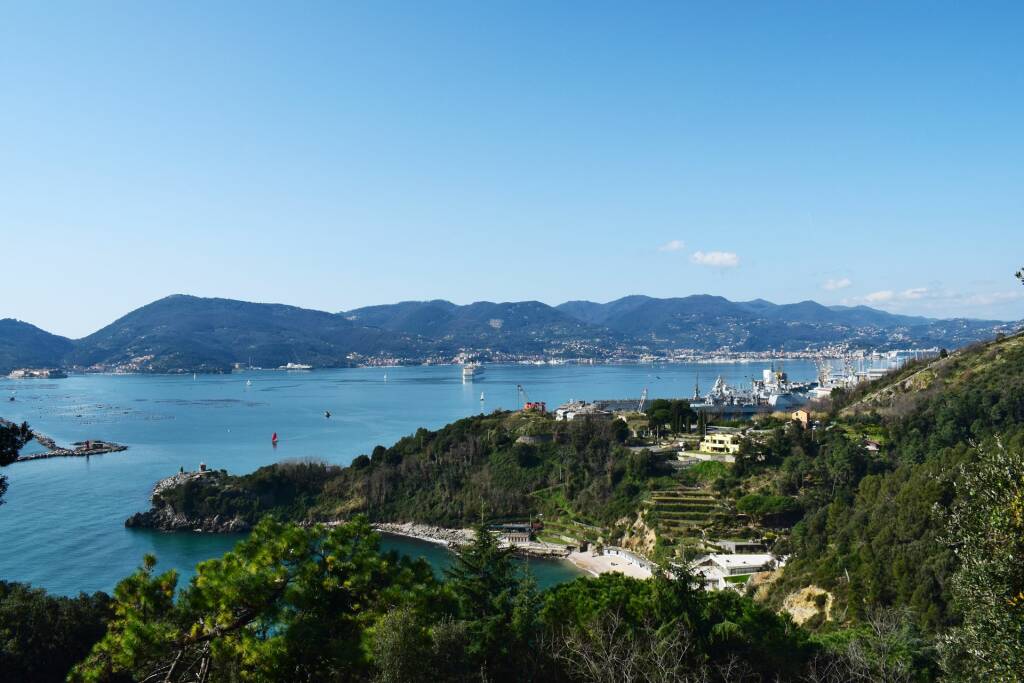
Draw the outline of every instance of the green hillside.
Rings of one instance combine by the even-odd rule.
[[[748,426],[734,463],[707,462],[684,469],[668,467],[668,456],[629,446],[623,423],[561,423],[533,413],[498,413],[463,419],[434,432],[422,429],[387,448],[381,446],[344,468],[312,463],[280,464],[238,477],[217,473],[199,483],[170,487],[159,494],[138,525],[161,527],[162,520],[186,518],[185,528],[199,521],[238,519],[251,526],[268,513],[285,520],[304,522],[349,519],[360,513],[375,521],[410,521],[448,526],[467,526],[482,521],[544,519],[546,541],[603,540],[640,550],[666,568],[685,566],[687,559],[715,549],[716,538],[758,538],[786,563],[781,569],[743,584],[739,591],[777,612],[788,612],[826,651],[851,654],[851,644],[871,633],[899,650],[894,680],[935,680],[943,666],[949,680],[971,680],[972,671],[955,673],[966,652],[997,652],[983,670],[997,678],[1024,661],[1024,573],[1019,562],[1024,550],[1024,335],[984,343],[925,363],[915,363],[880,381],[835,394],[830,406],[816,413],[817,425],[807,429],[776,415]]]
[[[909,609],[920,626],[935,632],[957,624],[962,617],[952,599],[951,581],[958,568],[957,545],[946,536],[952,510],[966,502],[957,486],[977,465],[981,453],[1007,452],[1019,454],[1024,448],[1024,334],[974,346],[925,363],[915,363],[882,380],[835,397],[830,427],[842,436],[826,438],[816,455],[834,460],[828,467],[840,481],[831,495],[823,495],[804,474],[807,457],[794,452],[785,457],[775,479],[775,487],[793,489],[807,511],[792,533],[793,558],[770,594],[776,605],[795,589],[812,584],[831,590],[849,619],[862,618],[879,605]],[[866,435],[883,444],[879,453],[867,453],[860,444]],[[839,459],[834,450],[839,439],[855,447]]]
[[[633,452],[621,445],[627,434],[623,423],[556,422],[552,417],[530,413],[499,412],[459,420],[436,431],[422,429],[387,448],[378,445],[371,455],[360,455],[346,468],[314,463],[290,463],[267,466],[245,476],[213,476],[214,485],[186,484],[163,491],[153,503],[197,520],[239,518],[251,526],[267,512],[293,521],[325,521],[365,514],[373,521],[410,521],[447,526],[469,526],[482,520],[526,519],[533,515],[543,515],[552,525],[577,523],[611,532],[619,522],[634,515],[645,492],[658,485],[667,472],[661,459],[647,451]]]

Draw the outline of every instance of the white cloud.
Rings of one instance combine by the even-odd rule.
[[[832,279],[827,280],[822,286],[825,290],[832,291],[848,288],[852,285],[852,281],[846,277],[842,277],[844,278]]]
[[[894,292],[890,290],[883,290],[868,294],[864,298],[865,301],[869,303],[878,303],[890,301],[895,297]]]
[[[733,268],[739,266],[739,259],[736,253],[732,252],[716,251],[705,252],[701,251],[695,251],[691,257],[691,261],[696,264],[709,267],[722,268]]]
[[[842,300],[843,305],[858,305],[865,304],[896,312],[919,314],[940,317],[960,317],[1014,319],[1020,319],[1019,305],[1024,302],[1024,291],[1014,290],[979,292],[963,292],[944,288],[914,287],[899,291],[889,290],[878,291],[859,297],[849,297]]]
[[[674,252],[683,250],[686,246],[685,242],[681,240],[670,240],[670,241],[658,247],[658,251],[663,252]]]
[[[918,287],[905,290],[898,297],[905,300],[918,300],[930,296],[931,294],[930,290],[925,287]]]

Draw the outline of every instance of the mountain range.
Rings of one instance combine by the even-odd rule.
[[[320,367],[339,367],[374,362],[448,360],[462,351],[488,361],[544,357],[610,359],[681,350],[750,352],[776,350],[799,351],[846,343],[852,347],[881,349],[917,345],[953,348],[1015,329],[1014,323],[969,319],[938,319],[898,315],[866,307],[825,306],[812,301],[779,305],[760,299],[740,303],[709,294],[666,299],[635,295],[608,302],[572,301],[554,306],[535,301],[458,305],[442,300],[401,302],[332,313],[283,305],[174,294],[142,307],[77,341],[54,335],[27,323],[11,319],[0,320],[0,373],[19,367],[61,366],[84,369],[150,372],[224,372],[237,363],[273,368],[293,361]]]

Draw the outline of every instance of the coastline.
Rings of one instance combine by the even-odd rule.
[[[534,542],[528,545],[515,545],[516,554],[529,557],[561,561],[571,564],[585,575],[596,578],[602,574],[616,572],[632,578],[643,579],[651,578],[652,574],[649,570],[631,562],[621,556],[609,555],[594,555],[590,552],[571,551],[566,547]],[[403,523],[378,522],[371,526],[380,533],[409,538],[420,541],[444,546],[450,549],[469,542],[476,536],[472,529],[447,528],[409,522]]]
[[[475,537],[475,532],[470,529],[460,529],[448,528],[410,522],[399,523],[391,522],[376,522],[371,525],[376,531],[387,534],[404,537],[449,547],[461,545],[471,542]]]

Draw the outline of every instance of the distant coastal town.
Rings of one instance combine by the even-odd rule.
[[[877,378],[887,370],[900,367],[909,359],[925,359],[937,356],[943,350],[937,347],[878,350],[850,347],[847,343],[806,350],[733,351],[726,349],[710,352],[691,349],[678,349],[663,353],[652,353],[645,351],[623,351],[609,355],[577,356],[538,354],[514,354],[486,349],[466,349],[454,355],[440,355],[424,357],[397,357],[384,354],[369,356],[353,353],[346,357],[347,363],[340,365],[326,365],[309,362],[291,362],[266,368],[249,360],[234,362],[228,370],[204,365],[152,370],[153,355],[135,357],[120,363],[99,363],[87,366],[72,365],[65,367],[18,367],[7,374],[8,379],[63,379],[70,373],[145,374],[219,374],[260,370],[303,371],[343,367],[383,367],[455,365],[459,366],[504,365],[614,365],[704,363],[772,363],[793,360],[807,360],[817,363],[832,362],[870,372]]]

